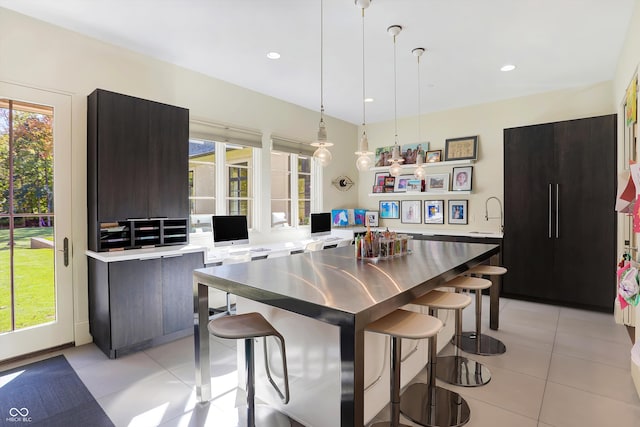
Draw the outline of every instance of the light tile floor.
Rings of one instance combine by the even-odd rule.
[[[507,353],[497,356],[469,356],[489,366],[493,379],[484,387],[464,388],[438,383],[444,387],[457,391],[468,401],[472,413],[468,427],[599,427],[607,426],[636,427],[640,426],[640,402],[630,376],[629,359],[631,344],[625,328],[615,324],[611,315],[512,300],[502,298],[499,331],[489,331],[487,312],[483,318],[483,330],[506,343]],[[236,342],[210,338],[212,353],[216,355],[211,364],[214,381],[214,400],[207,406],[197,404],[194,390],[193,341],[190,337],[115,360],[110,360],[92,344],[62,351],[92,394],[117,426],[208,426],[223,427],[235,425],[234,406],[245,398],[236,388]],[[471,329],[474,321],[473,305],[464,310],[464,329]],[[33,360],[10,365],[0,365],[1,371]],[[453,347],[449,344],[441,354],[452,354]],[[422,381],[427,377],[424,370],[415,380]],[[386,409],[375,419],[385,419]],[[483,304],[487,307],[489,301],[485,296]]]

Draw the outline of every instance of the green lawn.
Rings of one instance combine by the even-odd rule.
[[[30,237],[39,237],[53,240],[53,228],[23,228],[14,230],[15,245],[14,250],[14,285],[16,329],[32,326],[55,320],[55,302],[53,257],[54,253],[53,249],[30,249]],[[0,230],[0,333],[11,331],[10,253],[8,245],[9,241],[9,230]]]

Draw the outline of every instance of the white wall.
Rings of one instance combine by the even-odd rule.
[[[463,196],[428,196],[396,198],[392,196],[370,197],[375,171],[360,172],[359,206],[377,210],[379,200],[412,199],[469,199],[469,225],[449,225],[446,220],[444,225],[402,225],[400,220],[381,220],[381,226],[389,226],[414,231],[427,230],[489,231],[498,232],[499,220],[484,221],[485,201],[489,196],[496,196],[503,200],[503,129],[513,127],[609,114],[616,112],[612,96],[611,82],[604,82],[590,86],[558,91],[429,114],[421,115],[421,137],[419,142],[417,117],[398,119],[399,144],[430,141],[430,150],[445,149],[445,139],[475,135],[479,136],[478,160],[474,165],[472,194]],[[394,122],[390,121],[367,125],[370,147],[394,145]],[[451,166],[434,168],[426,168],[427,173],[451,173]],[[497,205],[490,204],[490,216],[498,215]],[[412,169],[407,169],[407,173],[412,173]]]
[[[84,253],[87,247],[86,214],[86,98],[96,87],[190,109],[190,117],[278,135],[301,141],[315,140],[319,119],[319,112],[309,110],[233,85],[116,47],[30,18],[0,7],[0,80],[72,95],[72,211],[74,228],[72,234],[76,336],[78,345],[88,339],[87,265]],[[355,177],[354,155],[357,138],[357,126],[325,116],[330,139],[336,144],[332,149],[334,161],[324,171],[323,185],[325,189],[323,196],[324,209],[351,206],[356,196],[355,189],[345,193],[335,190],[330,181],[343,173]],[[271,194],[266,187],[263,194]],[[268,178],[262,181],[268,185]]]

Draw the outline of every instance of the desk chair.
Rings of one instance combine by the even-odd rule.
[[[247,262],[251,262],[251,253],[248,251],[243,251],[236,254],[231,253],[226,256],[222,261],[222,265],[227,265]],[[226,315],[235,313],[235,307],[236,297],[233,295],[227,292],[225,296],[225,300],[226,310],[221,312]],[[218,290],[209,288],[209,300],[213,301],[217,299],[215,295],[216,293],[223,292]],[[216,309],[220,307],[212,307]],[[220,313],[215,314],[219,315]]]

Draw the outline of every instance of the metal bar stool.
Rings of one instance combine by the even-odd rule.
[[[372,427],[409,427],[400,423],[400,380],[401,358],[401,338],[414,339],[419,339],[435,337],[442,328],[443,324],[440,320],[434,317],[401,309],[398,309],[382,318],[369,324],[365,330],[391,336],[390,403],[391,401],[391,420],[382,422],[375,423]]]
[[[489,369],[481,363],[463,356],[459,355],[459,349],[457,345],[460,340],[462,332],[462,310],[470,304],[472,300],[469,296],[458,293],[446,292],[435,290],[413,301],[412,304],[427,306],[436,309],[444,309],[455,310],[455,327],[454,344],[455,354],[448,356],[439,356],[437,359],[437,365],[436,376],[437,378],[450,384],[467,387],[473,387],[485,385],[491,380],[491,374]]]
[[[470,418],[470,410],[468,404],[458,393],[436,386],[436,373],[440,370],[439,365],[441,358],[437,357],[437,334],[429,338],[428,379],[427,383],[415,383],[408,387],[401,397],[400,409],[402,413],[414,422],[424,426],[442,427],[466,425]],[[413,304],[429,307],[429,315],[436,318],[438,308],[455,309],[459,311],[470,303],[471,299],[467,296],[459,294],[434,290],[411,302]]]
[[[457,290],[471,290],[475,291],[476,302],[475,311],[475,331],[462,332],[458,345],[464,352],[481,355],[493,355],[505,353],[506,349],[505,345],[499,340],[485,334],[481,334],[482,304],[482,290],[490,288],[492,285],[491,281],[481,278],[465,276],[459,276],[446,283],[446,286],[455,288]]]
[[[255,427],[257,418],[260,425],[292,426],[291,420],[285,415],[264,405],[259,405],[258,413],[256,413],[255,400],[255,375],[254,352],[254,338],[263,337],[264,341],[264,356],[266,373],[271,384],[284,404],[289,403],[289,394],[288,373],[286,359],[286,354],[284,338],[262,315],[256,312],[222,317],[211,320],[208,324],[208,329],[211,334],[220,338],[235,339],[245,339],[245,359],[247,406],[246,414],[240,414],[241,416],[246,415],[246,427]],[[284,394],[276,384],[271,375],[267,357],[267,336],[273,336],[278,339],[283,360]]]

